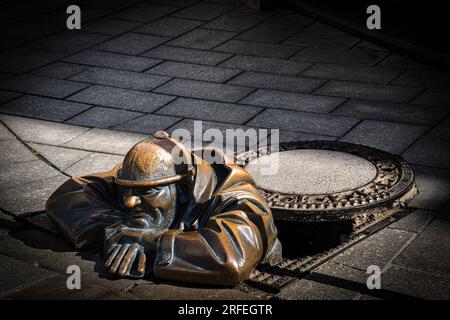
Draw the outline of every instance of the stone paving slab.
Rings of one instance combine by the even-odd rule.
[[[282,90],[303,93],[311,93],[315,89],[316,89],[324,83],[324,80],[315,79],[309,78],[300,78],[277,75],[247,71],[228,81],[228,83],[238,85],[252,87],[257,88]]]
[[[435,107],[418,105],[406,104],[391,103],[379,101],[374,101],[350,99],[335,110],[333,114],[349,116],[366,119],[397,122],[403,122],[426,125],[434,125],[444,118],[449,112],[448,108],[442,107]]]
[[[135,30],[136,32],[165,37],[173,38],[194,29],[203,23],[199,21],[185,19],[181,19],[174,17],[169,16],[157,20],[147,24]]]
[[[421,89],[410,87],[392,86],[373,84],[367,84],[352,82],[334,81],[333,79],[314,92],[320,94],[334,96],[353,98],[359,99],[376,100],[391,102],[407,103],[421,92]]]
[[[357,48],[351,50],[347,50],[324,48],[307,47],[306,49],[302,50],[298,53],[290,58],[289,60],[321,63],[331,63],[347,65],[364,66],[372,66],[378,63],[386,56],[386,52],[364,50]]]
[[[401,70],[389,68],[354,66],[331,64],[317,63],[301,74],[304,76],[325,79],[341,80],[372,83],[386,84],[401,74]]]
[[[122,162],[123,156],[104,154],[98,153],[94,153],[82,159],[74,164],[68,168],[63,171],[70,176],[81,176],[96,172],[108,172],[112,170],[116,165]]]
[[[300,24],[290,24],[292,25],[268,23],[263,22],[252,28],[242,33],[235,38],[239,40],[250,41],[269,43],[273,43],[276,44],[281,42],[301,30],[305,26]]]
[[[448,107],[450,103],[450,90],[446,90],[428,89],[411,102],[414,104],[420,104],[438,106]]]
[[[250,14],[245,14],[234,12],[230,12],[219,17],[215,19],[204,25],[205,28],[222,30],[236,32],[241,32],[252,27],[262,21],[264,17],[258,15]]]
[[[450,117],[448,117],[445,119],[440,123],[426,135],[426,138],[430,138],[434,139],[450,141]]]
[[[0,120],[4,122],[22,141],[33,142],[55,145],[61,145],[77,137],[88,130],[88,128],[46,121],[4,115],[0,115]]]
[[[450,88],[450,76],[444,73],[433,71],[413,70],[409,70],[393,81],[392,83],[396,85],[414,86],[432,88],[441,88],[446,89]]]
[[[154,92],[173,95],[219,101],[224,102],[236,102],[244,97],[253,91],[253,89],[240,86],[234,86],[226,84],[220,84],[184,79],[174,79],[154,90]]]
[[[410,203],[410,207],[432,210],[440,210],[443,206],[450,198],[450,170],[440,169],[414,165],[413,168],[415,175],[415,179],[419,192]]]
[[[104,86],[94,85],[68,98],[72,101],[87,103],[108,107],[113,107],[125,109],[133,111],[151,112],[161,107],[175,98],[167,95],[162,95],[146,92],[109,87]]]
[[[60,53],[41,50],[37,49],[27,48],[16,48],[8,51],[0,52],[0,70],[6,72],[15,73],[19,73],[26,72],[39,67],[43,66],[60,58],[61,58],[62,54]]]
[[[66,101],[43,97],[30,95],[25,95],[0,106],[2,112],[15,115],[32,117],[40,119],[62,122],[90,108],[91,105]]]
[[[15,139],[4,139],[0,140],[0,151],[1,149],[0,158],[0,163],[3,165],[7,165],[17,163],[30,161],[37,160],[36,156],[22,143],[13,137]]]
[[[425,139],[420,139],[409,148],[402,154],[405,159],[409,162],[414,164],[423,165],[442,168],[450,169],[450,142],[446,141],[435,140]]]
[[[237,33],[227,31],[204,29],[196,29],[166,43],[169,45],[189,48],[198,49],[211,49],[234,37]]]
[[[94,107],[74,117],[67,121],[67,123],[72,124],[100,128],[108,128],[123,123],[132,119],[136,119],[144,114],[140,113],[131,111],[115,109],[99,107]]]
[[[448,277],[450,280],[450,266],[448,262],[450,261],[450,221],[438,219],[434,219],[417,238],[393,261],[394,264],[406,267],[424,271]]]
[[[260,57],[256,57],[241,55],[237,55],[219,65],[225,67],[236,68],[246,70],[272,73],[276,74],[295,75],[299,74],[307,68],[311,66],[311,63],[296,62],[279,59],[268,58]]]
[[[263,108],[254,106],[245,106],[237,104],[226,103],[186,98],[178,98],[172,102],[157,111],[158,114],[167,115],[171,115],[179,117],[189,118],[195,115],[195,118],[202,120],[211,121],[219,119],[225,119],[230,123],[243,124],[263,110]],[[245,99],[241,101],[245,103]]]
[[[229,68],[221,68],[217,67],[200,65],[183,63],[179,62],[172,62],[168,61],[160,64],[148,70],[146,73],[157,74],[170,77],[174,77],[205,81],[216,82],[224,82],[239,74],[241,70]]]
[[[182,10],[175,13],[174,16],[184,18],[196,20],[211,20],[225,13],[233,8],[232,6],[210,3],[197,3],[187,8]]]
[[[111,17],[119,19],[134,21],[143,22],[149,22],[155,20],[168,14],[178,9],[168,6],[160,6],[152,5],[144,3],[140,3],[111,16]]]
[[[417,210],[409,214],[405,217],[389,225],[388,228],[394,229],[398,229],[406,231],[414,232],[418,233],[436,216],[436,212],[424,210]]]
[[[2,165],[0,169],[0,183],[1,189],[16,187],[21,185],[39,180],[56,176],[60,173],[40,160],[31,161],[6,165]]]
[[[8,277],[2,277],[2,280],[0,290],[0,297],[4,297],[4,296],[37,283],[38,282],[55,276],[56,274],[53,272],[39,268],[28,263],[2,255],[0,255],[0,271],[2,275],[8,274]]]
[[[232,56],[231,54],[193,49],[186,48],[182,48],[167,46],[161,46],[151,50],[143,54],[143,56],[154,58],[161,59],[184,62],[189,63],[194,63],[204,65],[215,65],[227,59]]]
[[[259,43],[245,41],[235,40],[230,40],[219,46],[215,48],[215,50],[230,53],[247,55],[267,57],[270,58],[286,59],[302,49],[302,48],[291,46],[275,44]]]
[[[136,22],[109,18],[110,17],[105,17],[97,20],[88,22],[83,25],[83,30],[90,32],[94,32],[100,34],[109,35],[113,36],[121,34],[127,31],[137,27],[141,24]]]
[[[33,71],[32,73],[39,76],[49,77],[53,78],[62,79],[66,79],[77,74],[89,69],[89,67],[82,65],[68,63],[62,62],[56,62]]]
[[[400,230],[386,228],[352,247],[340,254],[331,261],[361,270],[365,272],[370,265],[377,265],[382,269],[397,256],[396,255],[408,242],[412,240],[415,234],[411,232]]]
[[[140,133],[149,135],[153,134],[158,131],[168,128],[181,120],[181,118],[169,116],[165,116],[153,114],[148,114],[141,117],[136,118],[121,124],[114,126],[114,129],[122,131],[126,131]]]
[[[20,75],[15,77],[1,81],[0,84],[0,88],[15,91],[46,96],[56,98],[64,98],[88,86],[88,85],[83,84],[71,81],[28,75]]]
[[[161,62],[160,60],[154,59],[139,56],[134,56],[115,53],[110,52],[106,52],[91,50],[86,50],[68,57],[64,58],[63,61],[80,64],[87,65],[103,67],[107,67],[115,69],[120,69],[124,70],[140,72],[145,70]]]
[[[289,130],[315,134],[335,136],[341,136],[353,127],[359,120],[351,117],[341,117],[328,115],[302,112],[290,111],[286,110],[281,114],[278,109],[267,109],[249,122],[248,125],[255,126],[259,126],[269,128]]]
[[[87,151],[95,151],[116,154],[125,155],[133,145],[147,137],[147,135],[103,129],[92,129],[63,144],[66,147],[84,150]]]
[[[3,103],[21,96],[21,94],[16,92],[7,91],[3,90],[0,90],[0,103]],[[3,106],[2,107],[3,109]]]
[[[372,147],[396,154],[400,154],[411,144],[424,134],[429,128],[424,126],[413,125],[378,121],[364,120],[356,126],[339,140],[341,141],[364,145]]]
[[[115,70],[99,68],[93,68],[77,74],[70,78],[70,80],[94,84],[105,85],[124,88],[140,90],[145,91],[149,91],[170,80],[170,77],[133,72],[121,70]]]
[[[313,95],[294,93],[271,90],[260,89],[251,94],[239,102],[242,103],[259,106],[291,110],[300,111],[307,111],[321,113],[326,113],[335,109],[338,105],[342,104],[345,100],[344,98],[330,97]]]
[[[94,48],[99,50],[132,55],[138,55],[163,43],[170,39],[169,38],[135,33],[127,33],[111,40],[104,42]]]

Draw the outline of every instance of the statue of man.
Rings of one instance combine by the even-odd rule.
[[[106,260],[105,267],[109,272],[119,276],[142,277],[149,273],[159,278],[199,283],[225,285],[237,284],[246,279],[259,262],[275,263],[281,259],[281,245],[277,238],[277,232],[270,209],[256,188],[252,177],[242,168],[230,161],[218,150],[212,151],[224,161],[208,162],[196,153],[188,151],[179,141],[170,137],[166,132],[160,131],[153,136],[136,144],[126,155],[123,162],[107,173],[98,173],[70,179],[57,189],[47,201],[46,208],[48,215],[68,240],[78,248],[90,248],[101,245]]]

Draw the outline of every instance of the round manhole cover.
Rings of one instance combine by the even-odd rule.
[[[399,207],[412,198],[416,192],[413,173],[411,168],[402,158],[383,151],[363,146],[340,142],[320,141],[305,141],[281,144],[278,152],[271,152],[270,147],[264,147],[241,154],[236,157],[236,162],[246,168],[254,178],[257,185],[271,207],[276,219],[281,220],[310,221],[334,221],[352,219],[356,216],[362,214],[366,215]],[[263,165],[271,164],[272,168],[277,168],[276,174],[263,170]],[[277,166],[272,165],[276,162]]]

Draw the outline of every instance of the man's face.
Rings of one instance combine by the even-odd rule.
[[[176,187],[174,183],[170,185],[142,188],[133,187],[124,189],[122,200],[130,215],[130,222],[138,227],[155,228],[169,227],[173,220],[175,215],[176,203]]]

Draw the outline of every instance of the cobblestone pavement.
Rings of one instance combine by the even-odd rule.
[[[0,189],[0,298],[135,299],[182,298],[205,299],[333,299],[450,298],[450,76],[388,49],[330,27],[287,7],[259,14],[236,1],[168,1],[154,0],[78,1],[82,9],[82,31],[67,31],[65,24],[67,2],[57,1],[31,3],[16,0],[0,2],[0,140],[1,150]],[[43,214],[45,199],[69,176],[111,169],[134,143],[158,130],[191,129],[193,120],[203,120],[203,128],[280,128],[282,141],[316,139],[339,140],[367,145],[401,155],[414,167],[420,192],[411,204],[414,212],[335,257],[274,295],[243,285],[233,288],[209,288],[147,280],[111,279],[104,273],[100,257],[92,252],[76,252],[56,235]],[[368,294],[365,289],[367,265],[378,264],[383,270],[381,290]],[[66,269],[72,263],[82,268],[82,290],[69,291],[66,287]]]

